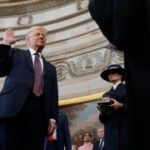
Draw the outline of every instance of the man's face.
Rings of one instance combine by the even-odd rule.
[[[110,82],[115,81],[119,81],[120,80],[121,82],[122,77],[123,76],[118,73],[110,73],[108,76]]]
[[[104,129],[103,128],[99,128],[97,131],[97,134],[100,139],[103,139],[104,137]]]
[[[27,42],[29,46],[30,47],[35,50],[39,52],[41,52],[44,47],[45,47],[46,43],[46,34],[44,30],[45,29],[39,28],[35,28],[37,29],[32,30],[29,34],[27,41]]]

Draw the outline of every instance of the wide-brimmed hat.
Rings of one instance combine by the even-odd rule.
[[[125,74],[124,70],[120,65],[116,64],[111,64],[113,65],[108,66],[107,70],[103,71],[100,75],[104,80],[109,81],[108,75],[111,73],[120,73],[118,74],[122,75],[122,81],[125,80]]]

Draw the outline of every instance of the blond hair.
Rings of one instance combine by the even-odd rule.
[[[26,40],[29,38],[30,34],[33,30],[41,28],[39,29],[42,29],[45,33],[46,35],[47,33],[47,32],[46,28],[45,28],[41,26],[35,26],[31,27],[28,31],[26,35]]]

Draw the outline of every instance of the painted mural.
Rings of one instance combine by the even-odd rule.
[[[82,136],[85,131],[90,131],[93,135],[93,142],[97,140],[97,136],[96,132],[98,128],[103,127],[103,125],[99,120],[99,112],[96,107],[96,105],[98,101],[94,101],[94,102],[79,104],[77,105],[60,108],[60,111],[66,114],[68,118],[69,126],[69,128],[72,140],[72,144],[78,145],[78,146],[82,145]]]

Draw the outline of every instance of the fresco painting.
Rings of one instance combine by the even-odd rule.
[[[103,125],[99,120],[99,112],[96,107],[96,103],[97,105],[98,101],[93,101],[95,102],[84,103],[76,105],[60,108],[60,111],[66,114],[68,118],[69,126],[69,128],[72,140],[72,144],[75,144],[79,146],[82,145],[82,136],[85,131],[90,131],[93,135],[93,142],[97,140],[97,136],[96,132],[98,128],[103,127]]]

